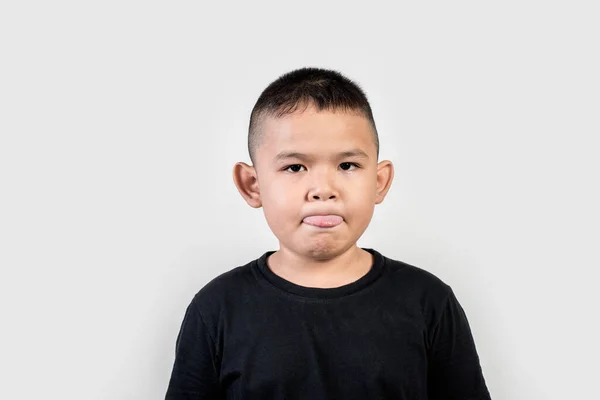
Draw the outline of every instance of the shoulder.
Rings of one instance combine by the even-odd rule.
[[[413,312],[420,316],[425,324],[430,324],[432,320],[438,318],[445,306],[448,300],[452,298],[452,288],[436,275],[420,267],[401,261],[393,259],[388,257],[384,257],[385,263],[385,277],[383,287],[387,289],[382,291],[381,295],[387,298],[399,308]]]
[[[384,286],[387,290],[383,291],[382,296],[386,296],[396,308],[412,316],[418,324],[427,332],[431,332],[447,309],[456,303],[452,288],[436,275],[424,269],[405,262],[385,257],[386,276]]]
[[[386,266],[388,274],[388,278],[394,282],[405,286],[409,286],[415,289],[426,292],[430,294],[437,294],[443,296],[447,296],[451,290],[450,286],[437,276],[430,272],[420,267],[401,261],[384,256]]]
[[[256,278],[252,269],[256,260],[253,260],[242,266],[238,266],[228,270],[216,276],[203,286],[194,296],[192,301],[201,313],[205,315],[213,313],[228,306],[233,306],[233,302],[238,302],[246,296],[249,291],[255,290],[255,284]]]

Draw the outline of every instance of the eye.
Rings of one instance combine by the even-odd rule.
[[[294,173],[299,172],[298,168],[304,168],[302,165],[298,164],[294,164],[289,166],[285,168],[284,167],[284,171],[286,171],[291,170],[288,172],[292,172]]]
[[[343,162],[345,163],[341,163],[340,166],[344,171],[349,171],[352,166],[356,168],[360,168],[361,167],[357,164],[352,162]]]

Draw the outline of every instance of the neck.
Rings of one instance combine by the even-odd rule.
[[[329,257],[316,259],[312,257],[296,253],[280,245],[280,249],[267,259],[267,264],[274,273],[287,280],[300,286],[324,288],[338,287],[356,281],[366,274],[371,268],[373,261],[371,254],[355,245],[340,253]]]

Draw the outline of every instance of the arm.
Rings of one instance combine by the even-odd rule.
[[[222,398],[219,389],[219,385],[216,350],[215,343],[208,330],[199,312],[194,299],[187,309],[176,341],[175,360],[165,399],[170,400],[213,400]]]
[[[451,288],[439,320],[431,333],[431,343],[429,351],[429,370],[428,379],[429,399],[434,400],[489,400],[490,396],[482,372],[474,341],[465,312],[457,300]]]

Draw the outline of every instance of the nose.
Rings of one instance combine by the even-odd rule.
[[[316,174],[315,178],[312,182],[312,185],[308,193],[308,201],[312,201],[327,200],[336,199],[339,195],[333,184],[333,182],[328,173],[324,173],[320,174]]]

